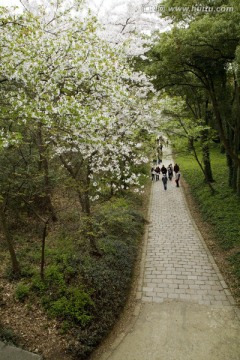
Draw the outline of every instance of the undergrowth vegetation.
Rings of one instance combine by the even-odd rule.
[[[226,155],[220,151],[220,145],[213,144],[211,147],[211,162],[214,180],[213,186],[216,192],[213,196],[210,192],[209,188],[204,181],[202,173],[195,160],[191,154],[182,153],[177,151],[176,160],[180,165],[184,178],[190,187],[191,193],[197,204],[204,222],[211,224],[214,232],[214,236],[218,247],[226,256],[232,272],[236,279],[236,292],[240,284],[240,203],[239,198],[228,185],[228,171],[226,161]]]
[[[1,321],[0,323],[0,341],[7,342],[9,344],[10,344],[16,345],[17,344],[19,340],[17,336],[12,330],[12,329],[6,327],[1,324]]]
[[[44,279],[40,275],[41,243],[30,236],[19,233],[18,240],[18,256],[22,266],[21,278],[17,280],[11,278],[11,273],[6,268],[6,276],[15,283],[15,301],[25,304],[39,304],[49,317],[58,320],[60,334],[65,334],[75,341],[69,343],[68,351],[72,358],[83,359],[87,358],[113,326],[125,304],[131,284],[132,275],[140,241],[144,230],[144,217],[142,211],[143,200],[142,195],[126,192],[97,205],[90,218],[86,216],[77,216],[77,209],[73,208],[61,216],[60,221],[49,229],[46,244],[46,249]],[[93,252],[89,237],[93,238],[98,251]]]

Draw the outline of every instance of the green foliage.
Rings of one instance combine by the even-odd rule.
[[[237,253],[230,257],[229,256],[229,260],[233,268],[233,271],[238,278],[240,278],[240,265],[239,267],[240,261],[240,252],[237,252]]]
[[[184,0],[184,4],[182,0],[163,0],[161,3],[161,9],[164,4],[165,8],[161,13],[161,16],[170,19],[175,23],[180,23],[184,22],[189,23],[193,22],[204,16],[208,15],[209,17],[214,18],[218,15],[225,17],[229,16],[229,13],[233,18],[233,13],[237,13],[239,9],[239,4],[238,0],[201,0],[201,2],[198,0]],[[222,7],[222,11],[216,12],[217,9],[221,10]]]
[[[20,258],[23,265],[23,280],[16,286],[15,297],[20,301],[36,301],[40,303],[48,315],[58,319],[61,334],[71,333],[75,340],[73,345],[68,349],[74,357],[83,359],[87,358],[103,338],[110,331],[121,311],[126,301],[131,283],[132,275],[138,248],[138,242],[143,234],[144,220],[139,210],[142,205],[141,195],[126,192],[123,197],[115,197],[105,203],[97,205],[94,212],[90,218],[90,227],[88,218],[81,217],[81,225],[77,216],[62,218],[62,224],[57,224],[57,231],[50,232],[47,239],[45,276],[42,280],[39,274],[39,254],[41,250],[36,241],[34,252],[30,238],[27,242],[23,236],[18,237]],[[91,254],[90,247],[85,238],[89,231],[94,236],[101,255],[97,257]],[[31,267],[27,268],[28,261],[32,262]]]
[[[231,177],[229,184],[236,193],[240,194],[240,183],[236,180],[240,162],[239,153],[239,142],[240,136],[239,125],[239,96],[235,86],[239,73],[238,67],[239,59],[240,21],[239,0],[213,1],[204,0],[201,4],[196,0],[186,0],[183,5],[181,0],[164,0],[161,5],[165,6],[164,16],[170,18],[176,25],[169,31],[159,34],[157,39],[147,55],[145,62],[145,71],[154,77],[153,83],[163,96],[167,94],[174,99],[181,99],[174,105],[172,103],[167,113],[163,114],[164,118],[159,125],[164,127],[168,132],[176,137],[180,136],[188,137],[190,141],[202,137],[203,145],[203,155],[206,175],[206,179],[212,181],[211,171],[209,167],[207,143],[216,132],[230,158],[228,171]],[[230,11],[225,11],[217,8],[223,5],[232,7]],[[196,10],[196,6],[202,10],[205,4],[214,11]]]
[[[63,296],[59,298],[55,301],[49,303],[48,313],[56,317],[70,321],[78,323],[83,326],[84,326],[90,321],[92,317],[87,310],[90,310],[93,305],[93,302],[88,294],[81,289],[71,288],[65,289],[65,291]]]
[[[104,204],[94,216],[94,225],[99,237],[108,236],[114,236],[121,237],[122,241],[126,237],[137,237],[142,231],[144,223],[143,219],[139,212],[136,211],[131,208],[128,201],[123,198],[114,198],[108,202]]]
[[[98,247],[101,249],[102,255],[98,260],[89,256],[84,256],[81,268],[82,275],[85,283],[92,292],[91,296],[95,305],[93,312],[94,319],[88,331],[80,332],[75,332],[75,337],[79,344],[70,350],[78,358],[85,359],[108,332],[114,324],[126,301],[131,282],[134,265],[137,252],[137,244],[139,239],[143,232],[143,218],[139,212],[135,210],[134,201],[133,199],[114,198],[98,208],[92,219],[92,223],[95,234],[98,234]]]
[[[7,328],[0,323],[0,340],[2,341],[10,344],[17,345],[19,340],[18,339],[17,334],[16,336],[12,330],[13,329]]]
[[[17,286],[15,291],[15,295],[16,299],[20,301],[21,302],[23,302],[29,295],[30,291],[30,287],[29,285],[22,282],[20,282]]]
[[[53,316],[65,321],[68,321],[84,326],[91,320],[90,312],[94,304],[88,293],[84,291],[81,285],[73,287],[68,285],[66,281],[67,273],[63,272],[61,267],[55,264],[48,267],[46,270],[44,281],[38,275],[33,278],[32,284],[32,288],[39,296],[43,306],[51,317]]]

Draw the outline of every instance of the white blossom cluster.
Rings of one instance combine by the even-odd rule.
[[[40,125],[44,132],[45,145],[51,148],[51,158],[64,156],[67,165],[73,167],[77,157],[89,162],[89,179],[93,189],[91,199],[96,200],[101,189],[101,182],[116,188],[126,188],[132,185],[137,186],[141,175],[133,173],[133,167],[148,161],[144,154],[138,137],[141,130],[151,132],[154,127],[154,120],[158,114],[156,98],[147,99],[149,93],[154,94],[154,90],[148,78],[142,73],[134,72],[131,68],[123,46],[114,47],[108,42],[100,38],[97,30],[99,25],[93,16],[83,16],[78,6],[67,9],[59,6],[51,17],[44,7],[39,8],[37,14],[29,11],[14,15],[1,7],[0,44],[1,48],[0,81],[8,86],[0,88],[4,94],[5,102],[8,106],[11,122],[15,123],[14,130],[9,128],[7,123],[3,123],[5,131],[0,132],[1,144],[6,147],[13,142],[24,141],[21,128],[35,129]]]

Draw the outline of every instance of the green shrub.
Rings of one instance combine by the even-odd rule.
[[[89,294],[86,293],[80,286],[72,287],[66,282],[65,275],[66,275],[59,264],[54,264],[46,268],[44,280],[41,279],[39,275],[37,275],[33,278],[32,285],[32,290],[37,293],[43,306],[49,315],[61,319],[61,320],[70,322],[85,326],[92,319],[91,312],[94,305]]]
[[[97,261],[90,257],[84,259],[83,264],[83,276],[89,288],[93,289],[92,297],[95,305],[94,310],[94,321],[91,325],[91,328],[85,333],[76,334],[76,339],[79,339],[79,344],[76,348],[72,350],[77,358],[86,359],[93,349],[111,329],[120,313],[127,299],[129,288],[130,287],[135,258],[137,252],[136,239],[131,237],[122,239],[111,236],[100,239],[99,244],[105,255]]]
[[[15,345],[17,345],[19,340],[17,336],[17,334],[16,336],[12,330],[12,329],[4,327],[0,322],[0,340],[7,343]]]
[[[29,296],[30,290],[30,285],[26,284],[22,282],[20,282],[17,286],[15,291],[15,295],[16,299],[20,301],[21,302],[22,302]]]
[[[38,295],[39,295],[43,294],[47,287],[46,283],[42,280],[39,274],[35,274],[32,279],[31,286],[31,290],[37,294]]]
[[[89,295],[81,289],[73,288],[68,288],[63,296],[54,301],[49,303],[48,313],[54,316],[65,320],[72,321],[81,325],[84,326],[90,321],[92,317],[89,313],[91,308],[94,304]]]
[[[135,238],[141,234],[143,230],[144,220],[141,214],[137,211],[132,208],[126,199],[120,198],[115,198],[110,201],[104,204],[98,211],[95,215],[93,222],[94,227],[99,237],[111,235],[121,238],[123,242],[126,236],[131,236]]]

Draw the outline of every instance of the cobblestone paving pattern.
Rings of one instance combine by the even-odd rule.
[[[143,283],[139,293],[143,302],[162,302],[166,300],[178,300],[194,302],[199,304],[212,305],[229,306],[234,305],[234,300],[215,263],[201,237],[195,225],[187,207],[182,189],[175,186],[174,180],[168,182],[168,189],[164,191],[161,176],[159,181],[153,183],[150,207],[148,235],[146,249],[143,279]],[[163,164],[166,166],[172,160],[170,159]]]

